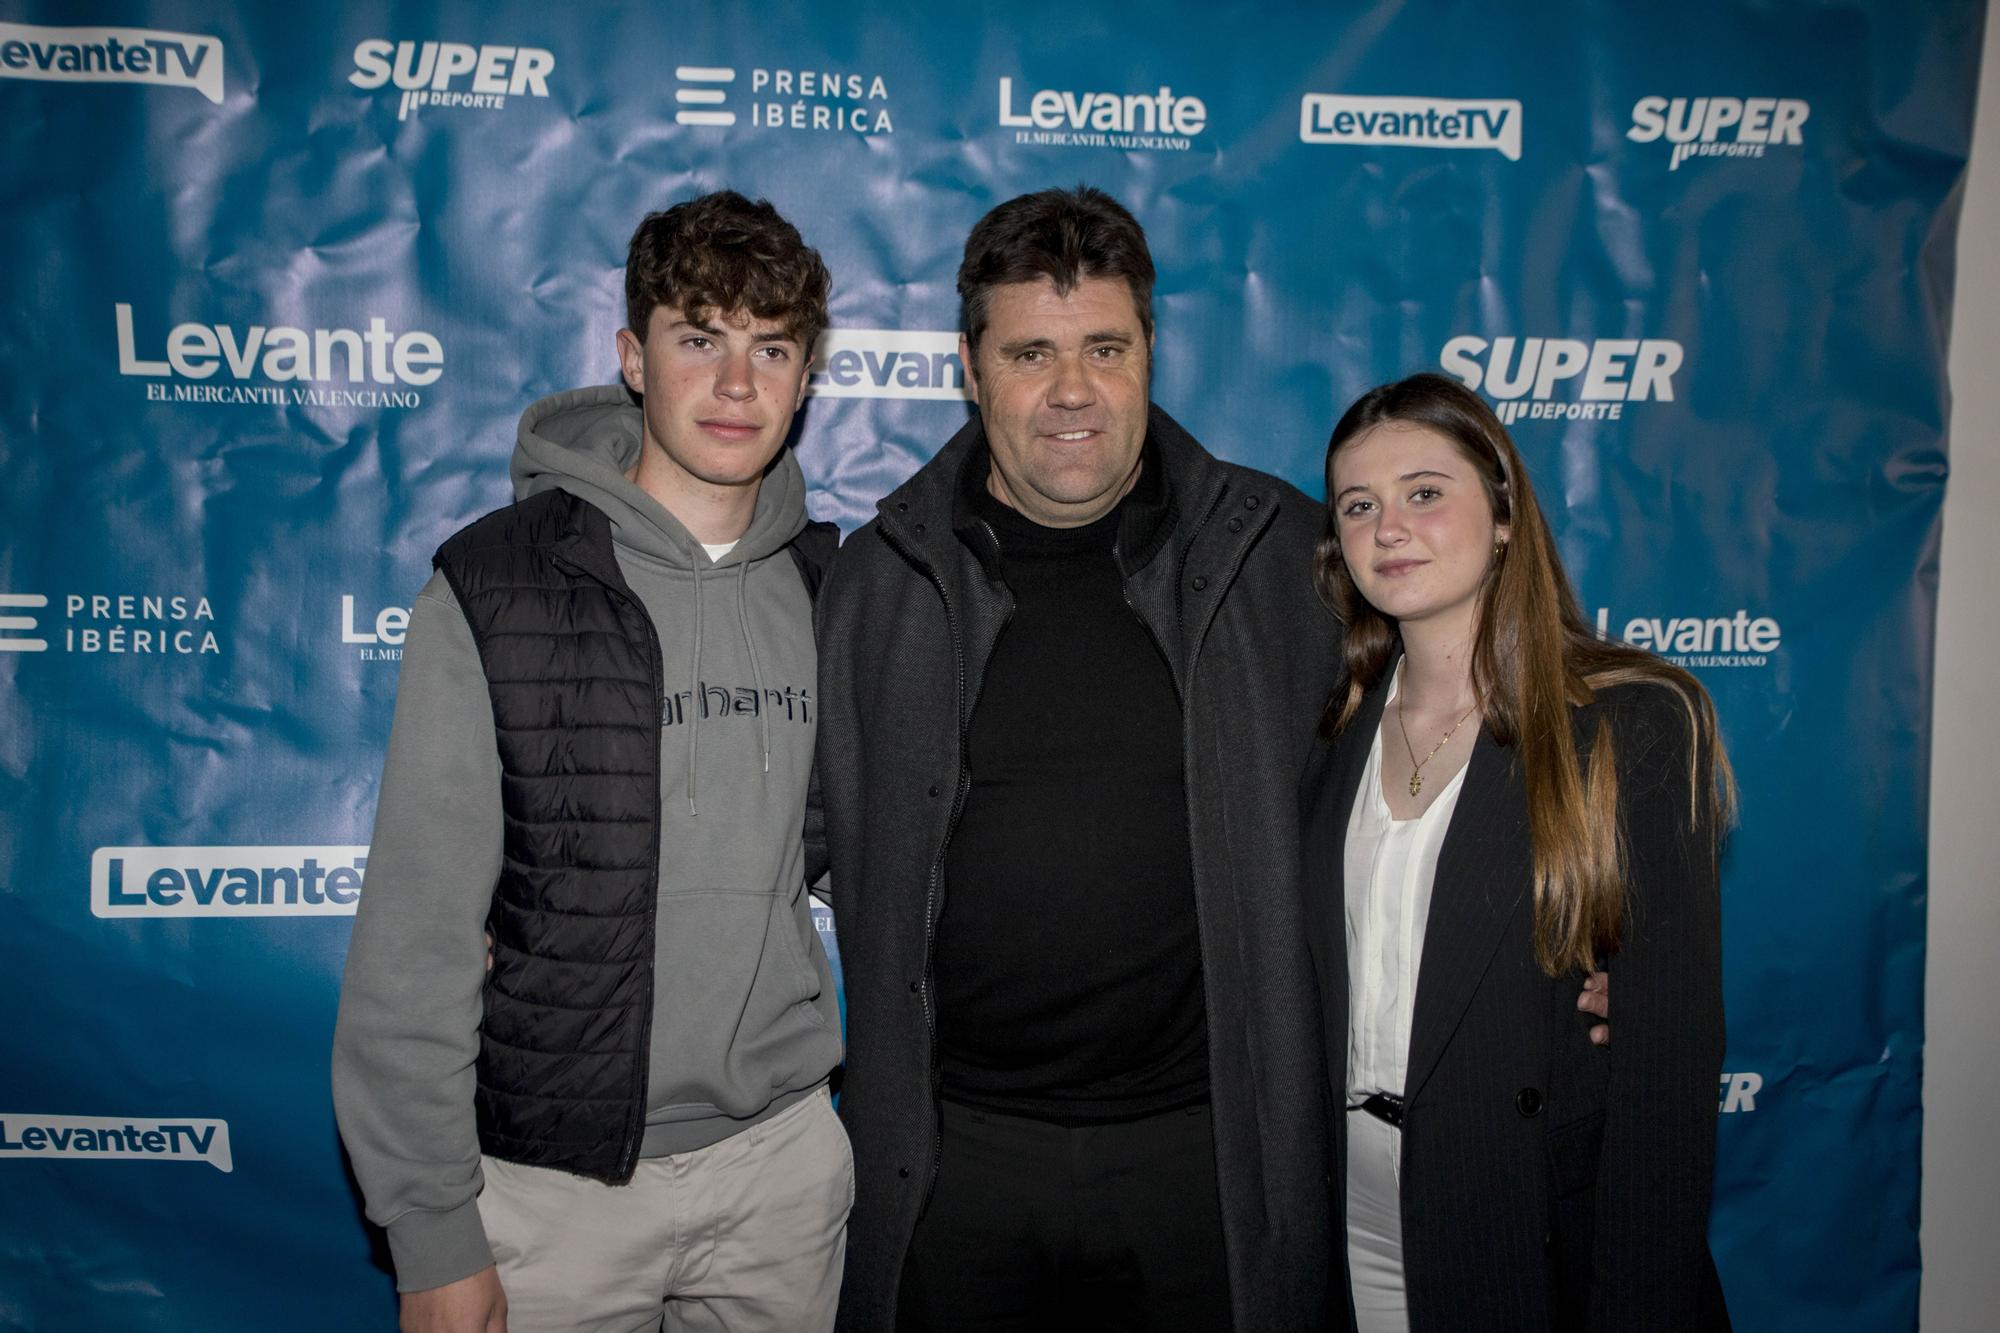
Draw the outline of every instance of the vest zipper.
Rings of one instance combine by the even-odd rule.
[[[657,911],[660,870],[660,819],[662,775],[659,757],[662,726],[661,713],[664,678],[663,654],[657,631],[644,607],[632,596],[606,585],[646,627],[650,669],[654,687],[650,712],[652,737],[652,788],[649,809],[654,812],[655,827],[649,850],[652,890],[646,903],[646,953],[647,1001],[639,1024],[636,1087],[618,1163],[620,1185],[632,1181],[643,1140],[650,1059],[650,1036],[656,1005]]]

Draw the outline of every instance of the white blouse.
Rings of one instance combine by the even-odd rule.
[[[1374,1092],[1404,1093],[1412,1015],[1437,862],[1469,763],[1462,766],[1422,815],[1410,820],[1394,820],[1382,792],[1383,739],[1378,725],[1347,827],[1343,870],[1349,985],[1347,1100],[1354,1106]],[[1392,708],[1400,688],[1400,669],[1387,706]]]

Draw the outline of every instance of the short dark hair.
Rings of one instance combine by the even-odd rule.
[[[677,306],[689,319],[703,319],[715,313],[746,309],[754,318],[782,320],[786,333],[808,352],[827,323],[828,272],[817,251],[806,245],[797,229],[766,200],[751,201],[733,190],[722,190],[647,215],[631,236],[625,278],[628,327],[643,344],[654,308],[663,305]]]
[[[1152,294],[1156,273],[1143,229],[1130,212],[1104,191],[1081,185],[1069,190],[1051,189],[1019,196],[993,208],[971,230],[957,278],[967,342],[976,349],[987,323],[991,290],[999,286],[1050,279],[1058,294],[1068,294],[1083,278],[1122,278],[1128,284],[1145,336],[1153,333]]]

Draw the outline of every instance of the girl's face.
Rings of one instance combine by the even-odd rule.
[[[1476,468],[1448,437],[1424,425],[1392,421],[1376,426],[1347,442],[1334,456],[1330,489],[1342,556],[1360,594],[1379,612],[1403,625],[1427,621],[1464,621],[1468,632],[1496,544],[1507,539],[1506,527],[1495,522],[1492,506]]]

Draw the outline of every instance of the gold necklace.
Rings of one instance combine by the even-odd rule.
[[[1404,713],[1404,699],[1400,692],[1397,701],[1399,725],[1406,747],[1414,766],[1408,784],[1410,795],[1414,798],[1420,793],[1422,785],[1421,769],[1451,738],[1459,728],[1477,709],[1476,701],[1445,733],[1422,760],[1417,759],[1409,738]]]

